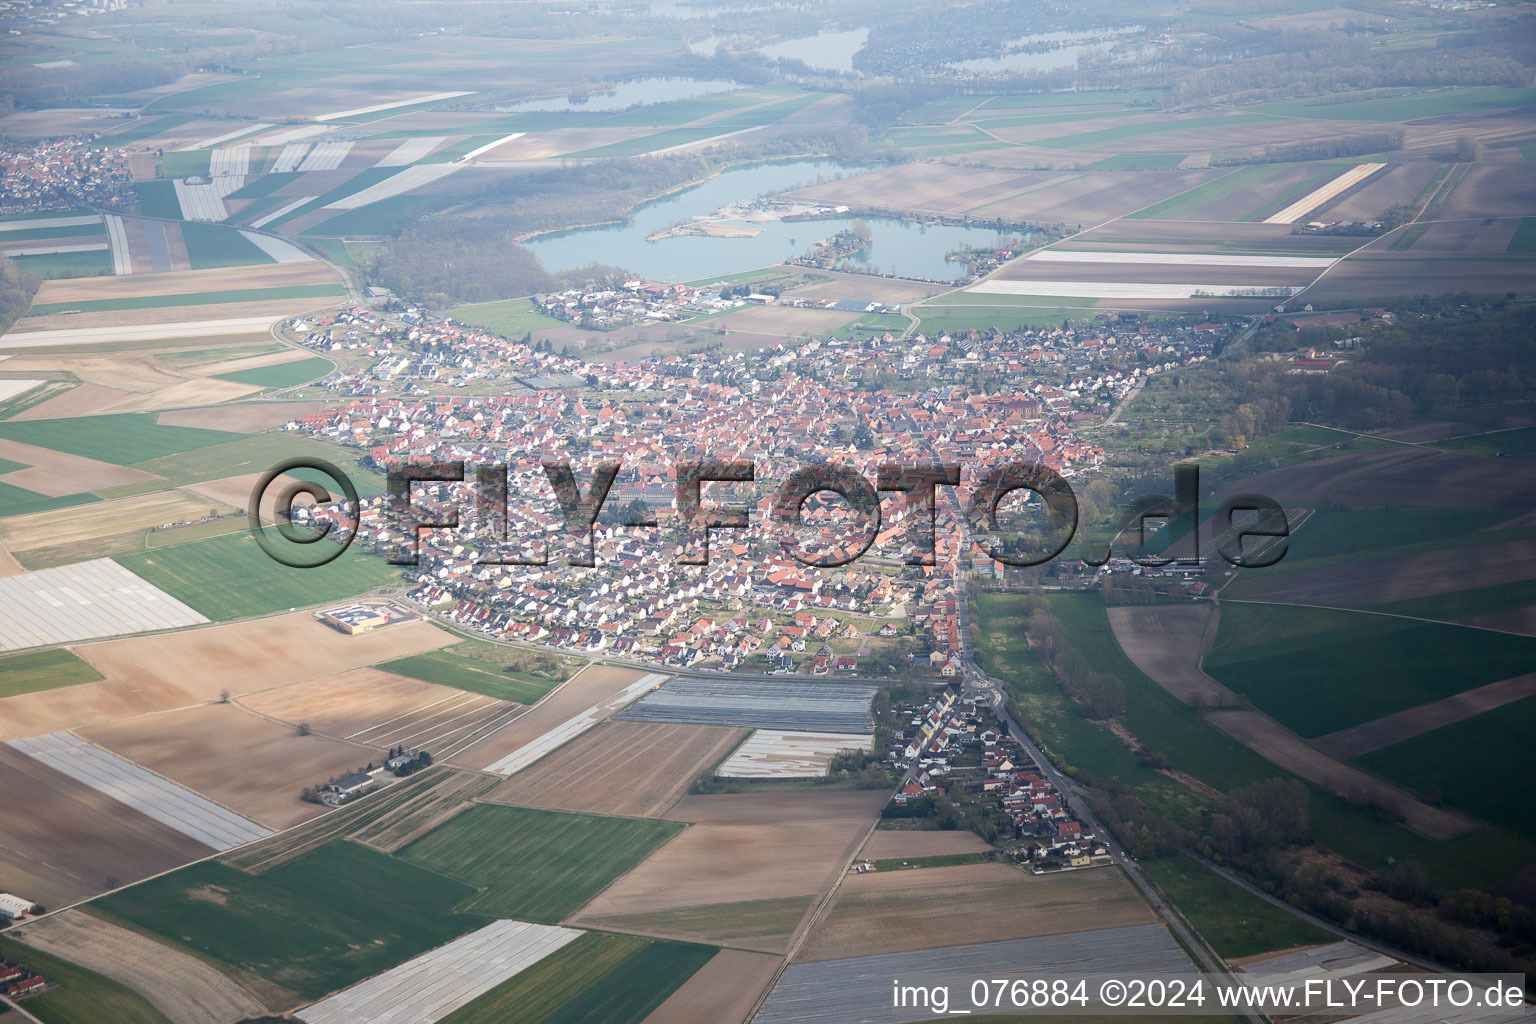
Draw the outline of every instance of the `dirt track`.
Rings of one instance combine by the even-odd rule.
[[[1390,746],[1426,732],[1452,724],[1536,694],[1536,672],[1482,686],[1430,703],[1411,708],[1311,740],[1312,745],[1341,760],[1348,760]]]
[[[1372,802],[1401,815],[1405,825],[1431,838],[1445,840],[1463,834],[1475,826],[1473,820],[1459,813],[1429,806],[1382,779],[1335,760],[1259,711],[1217,711],[1206,715],[1207,721],[1274,763],[1300,777],[1348,798]]]

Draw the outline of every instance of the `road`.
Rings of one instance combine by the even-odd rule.
[[[1112,834],[1093,813],[1081,789],[1057,770],[1008,710],[1005,685],[968,660],[966,664],[965,689],[968,695],[981,695],[989,697],[996,715],[1006,726],[1010,735],[1036,763],[1057,791],[1069,796],[1080,821],[1100,839],[1131,881],[1151,905],[1155,906],[1167,927],[1196,961],[1202,972],[1213,976],[1214,981],[1236,983],[1224,963],[1183,917],[1166,904],[1165,899],[1135,860],[1114,841]],[[1248,1020],[1260,1024],[1265,1018],[1250,1010],[1243,1015]]]

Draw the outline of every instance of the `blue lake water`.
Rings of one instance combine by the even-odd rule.
[[[866,44],[869,32],[866,27],[851,30],[832,32],[820,32],[813,36],[788,40],[759,48],[757,52],[771,59],[798,59],[813,68],[853,74],[853,58]]]
[[[502,112],[554,111],[597,112],[625,110],[633,106],[687,99],[733,91],[742,87],[740,83],[727,79],[706,79],[686,77],[662,76],[639,78],[619,83],[613,92],[593,92],[583,101],[562,97],[530,100],[495,105],[484,109]]]
[[[868,169],[829,161],[792,161],[730,170],[690,190],[637,207],[629,224],[575,230],[542,236],[526,244],[552,273],[596,263],[623,267],[655,281],[684,281],[710,279],[769,265],[804,253],[818,241],[852,226],[853,217],[756,224],[763,230],[752,238],[674,237],[649,242],[646,237],[687,217],[709,214],[733,202],[779,192]],[[964,264],[945,261],[945,253],[965,246],[982,247],[995,243],[998,233],[989,229],[914,224],[893,219],[865,217],[874,237],[859,260],[846,268],[948,281],[964,274]]]

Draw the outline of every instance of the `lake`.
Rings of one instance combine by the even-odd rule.
[[[1005,48],[1034,47],[1049,44],[1049,49],[1007,53],[1003,56],[976,58],[947,64],[953,69],[984,74],[1023,72],[1043,72],[1076,67],[1079,58],[1087,54],[1106,52],[1117,44],[1104,37],[1140,34],[1146,27],[1138,25],[1090,32],[1074,31],[1059,31],[1022,36],[1005,42]]]
[[[675,76],[659,76],[638,78],[618,83],[616,89],[610,92],[592,92],[585,101],[574,101],[567,97],[538,99],[493,105],[482,109],[503,112],[553,111],[560,112],[600,112],[624,110],[634,106],[687,99],[733,91],[742,87],[741,83],[726,79],[705,79]]]
[[[830,32],[824,31],[812,36],[788,40],[759,48],[756,52],[771,59],[798,59],[813,68],[844,73],[854,73],[853,58],[866,44],[869,32],[866,27],[846,31]]]
[[[683,281],[712,279],[765,266],[805,253],[818,241],[852,226],[853,217],[753,224],[763,230],[750,239],[685,236],[648,241],[646,237],[684,218],[709,214],[730,203],[804,186],[842,174],[858,173],[866,168],[827,161],[801,160],[733,169],[687,191],[640,206],[629,224],[572,230],[543,236],[526,243],[549,271],[557,273],[596,262],[623,267],[654,281]],[[944,253],[964,246],[981,247],[994,243],[998,234],[990,229],[921,225],[893,219],[865,217],[873,233],[871,244],[849,268],[948,281],[965,274],[965,264],[946,262]]]

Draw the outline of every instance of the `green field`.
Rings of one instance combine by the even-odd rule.
[[[0,659],[0,698],[98,681],[104,678],[90,665],[66,649],[59,648],[50,650],[8,656]]]
[[[201,862],[101,898],[92,907],[218,961],[285,987],[308,1001],[380,972],[488,923],[484,918],[453,913],[452,908],[473,892],[465,885],[355,843],[338,840],[255,877],[216,861]]]
[[[1054,149],[1073,150],[1100,147],[1153,135],[1268,122],[1274,119],[1268,114],[1249,113],[1223,117],[1159,118],[1150,122],[1126,125],[1089,132],[1036,141],[1030,144]]]
[[[1285,116],[1340,120],[1399,122],[1438,116],[1504,108],[1527,108],[1536,105],[1536,89],[1529,88],[1488,86],[1411,92],[1405,95],[1364,98],[1354,101],[1338,102],[1304,101],[1266,104],[1258,109]]]
[[[247,533],[241,532],[159,549],[117,556],[116,561],[211,619],[228,620],[349,598],[386,584],[399,582],[398,569],[354,547],[324,566],[304,569],[288,567],[270,559]]]
[[[1212,871],[1193,859],[1175,854],[1143,862],[1143,866],[1189,921],[1210,944],[1217,954],[1229,960],[1306,945],[1324,944],[1336,941],[1337,936],[1272,905]]]
[[[210,170],[212,150],[168,151],[159,159],[163,178],[185,178],[191,176],[207,177]]]
[[[529,332],[554,329],[567,326],[564,322],[535,311],[530,298],[506,300],[453,307],[445,311],[445,315],[459,321],[483,328],[510,339],[520,338]]]
[[[216,379],[271,388],[286,388],[306,383],[329,374],[336,367],[328,360],[318,356],[294,361],[228,373],[215,375]],[[345,294],[339,288],[337,294]]]
[[[480,803],[405,847],[399,857],[482,890],[459,905],[463,911],[547,923],[564,920],[682,829],[681,824],[663,821],[600,817]]]
[[[1504,541],[1535,534],[1528,529],[1505,532],[1496,527],[1517,515],[1508,510],[1420,507],[1416,508],[1347,508],[1317,509],[1295,533],[1286,558],[1274,570],[1285,572],[1316,568],[1320,566],[1433,551],[1448,547]],[[1244,596],[1240,580],[1229,592],[1234,596]]]
[[[103,225],[99,220],[95,223],[54,227],[44,227],[29,229],[11,230],[5,231],[3,237],[6,243],[43,239],[72,238],[76,239],[89,238],[99,241],[106,241],[106,233]]]
[[[118,414],[62,419],[0,422],[0,437],[11,440],[120,465],[128,465],[164,456],[185,452],[230,440],[238,435],[223,431],[159,425],[155,413],[143,414]]]
[[[349,475],[360,493],[380,493],[383,487],[383,477],[358,466],[356,453],[312,439],[280,432],[245,435],[221,433],[221,437],[235,439],[189,451],[137,462],[133,467],[160,476],[177,485],[266,471],[281,461],[302,456],[313,456],[330,462]]]
[[[206,269],[233,266],[272,264],[275,260],[234,228],[219,224],[196,222],[185,222],[180,225],[192,269]]]
[[[589,932],[443,1019],[438,1024],[580,1024],[638,1024],[718,952],[712,947],[672,941],[649,940],[634,936]]]
[[[160,117],[140,118],[120,131],[109,135],[105,141],[112,146],[124,146],[174,128],[191,121],[195,115],[189,114],[174,114]]]
[[[1536,746],[1536,697],[1530,697],[1354,759],[1361,767],[1491,822],[1536,839],[1536,814],[1532,813],[1530,795],[1536,787],[1536,763],[1529,755]]]
[[[21,273],[45,279],[103,276],[111,275],[113,268],[111,253],[107,249],[81,252],[56,253],[9,257]]]
[[[428,652],[377,665],[381,670],[441,685],[453,687],[521,704],[534,704],[567,677],[562,671],[559,679],[545,678],[455,652],[472,646],[472,642],[437,651]]]
[[[139,994],[113,980],[42,952],[12,939],[0,938],[0,953],[8,962],[20,964],[57,984],[54,990],[26,998],[23,1005],[28,1012],[46,1024],[100,1024],[103,1020],[116,1024],[172,1024],[169,1020]],[[12,1014],[3,1014],[5,1020],[12,1020]]]
[[[1512,239],[1507,248],[1509,252],[1536,252],[1536,218],[1527,217],[1522,219]]]
[[[1067,643],[1080,650],[1093,670],[1111,674],[1123,681],[1126,690],[1124,724],[1141,743],[1165,756],[1172,766],[1223,792],[1284,774],[1280,769],[1204,721],[1196,712],[1179,702],[1141,672],[1121,650],[1109,624],[1100,596],[1092,594],[1062,594],[1048,598],[1051,612],[1062,621]]]
[[[437,207],[452,204],[452,196],[405,194],[384,199],[355,209],[343,211],[299,233],[307,239],[312,237],[373,236],[390,234],[410,220]]]
[[[1480,616],[1536,605],[1536,579],[1517,582],[1480,587],[1377,605],[1372,610],[1452,622],[1462,622]]]
[[[1315,737],[1529,671],[1536,662],[1536,638],[1354,612],[1271,605],[1224,602],[1216,643],[1203,664],[1208,674],[1253,700],[1256,705],[1304,737]]]
[[[252,199],[269,197],[286,185],[301,177],[298,172],[277,172],[263,174],[249,179],[241,188],[230,194],[227,198],[234,199]]]
[[[263,226],[268,230],[274,230],[279,226],[305,213],[323,208],[333,201],[352,195],[400,173],[403,169],[390,167],[372,167],[363,170],[310,202]]]
[[[1536,454],[1536,427],[1520,427],[1428,443],[1443,450],[1486,457],[1497,457],[1501,454]]]
[[[67,312],[88,312],[148,309],[319,297],[346,296],[346,290],[339,284],[309,285],[228,290],[149,296],[139,296],[45,304],[31,307],[28,315],[42,315]]]
[[[727,134],[736,129],[713,125],[678,128],[602,146],[567,155],[576,158],[620,157],[641,155],[700,141]]]
[[[1177,219],[1188,215],[1208,204],[1265,179],[1282,170],[1289,165],[1255,165],[1240,168],[1211,181],[1173,196],[1128,215],[1126,219]]]
[[[133,187],[137,195],[140,214],[148,217],[175,220],[181,220],[181,209],[172,182],[165,180],[136,182]]]
[[[1089,170],[1155,170],[1176,168],[1187,158],[1189,154],[1173,153],[1159,153],[1133,154],[1120,154],[1097,161],[1089,165]]]
[[[90,503],[100,500],[96,495],[84,493],[54,497],[48,496],[7,483],[0,482],[0,518],[57,510]]]

